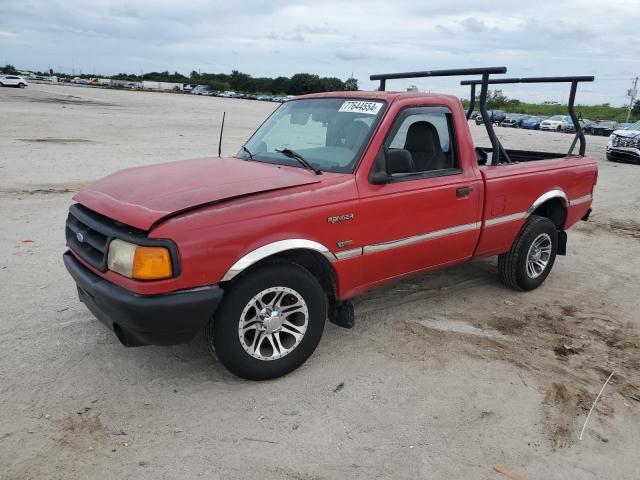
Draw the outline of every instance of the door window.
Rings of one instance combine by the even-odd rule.
[[[453,130],[453,121],[451,113],[448,109],[441,107],[415,107],[407,109],[400,113],[386,144],[386,149],[402,149],[408,152],[413,162],[412,174],[451,169],[458,167]]]

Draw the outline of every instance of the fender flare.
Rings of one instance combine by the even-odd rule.
[[[525,218],[527,218],[540,206],[549,200],[556,198],[559,198],[562,202],[566,209],[569,205],[569,200],[565,192],[559,189],[555,189],[545,193],[536,199],[526,212]]]
[[[315,241],[304,239],[287,239],[270,243],[260,247],[244,255],[231,266],[222,278],[221,282],[229,281],[252,265],[266,258],[279,253],[292,250],[309,250],[317,252],[321,254],[330,262],[336,261],[336,256],[325,246]]]

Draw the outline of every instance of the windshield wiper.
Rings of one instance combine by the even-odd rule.
[[[294,158],[295,159],[306,168],[307,168],[315,172],[316,175],[319,175],[323,173],[321,170],[314,167],[302,156],[298,153],[288,148],[282,149],[275,149],[276,152],[281,153],[286,156],[290,158]]]
[[[249,149],[244,145],[240,148],[242,148],[242,150],[248,154],[250,159],[253,160],[254,160],[253,156]]]

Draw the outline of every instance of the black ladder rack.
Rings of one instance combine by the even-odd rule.
[[[491,79],[486,82],[488,84],[504,84],[527,83],[571,83],[570,94],[567,107],[575,129],[576,133],[569,150],[567,156],[571,156],[575,147],[576,142],[580,140],[579,155],[584,156],[586,149],[586,140],[577,116],[575,112],[575,99],[578,82],[594,82],[595,76],[558,76],[556,77],[539,77],[507,78]],[[475,87],[480,84],[484,89],[485,83],[481,80],[467,80],[461,81],[461,85],[471,85],[470,102],[470,106],[466,113],[467,119],[469,118],[475,105]],[[483,110],[483,100],[481,92],[480,104],[480,108],[485,124],[490,120]]]

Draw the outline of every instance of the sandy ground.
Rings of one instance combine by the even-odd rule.
[[[366,478],[638,479],[640,468],[640,331],[638,283],[640,276],[640,165],[612,164],[604,160],[605,138],[588,137],[589,152],[602,160],[592,219],[569,232],[569,256],[559,258],[547,283],[532,293],[515,293],[499,284],[493,258],[387,285],[356,300],[356,328],[347,331],[329,324],[317,352],[302,368],[284,378],[259,384],[231,377],[208,352],[202,337],[182,346],[127,349],[78,302],[73,284],[60,261],[64,246],[63,226],[72,194],[83,185],[119,168],[214,154],[222,111],[228,112],[223,151],[231,154],[276,105],[242,100],[34,85],[25,90],[0,89],[0,299],[0,478],[104,479],[109,478],[319,479]],[[563,151],[572,138],[564,134],[498,129],[507,146]],[[581,442],[577,438],[593,399],[612,370],[614,376],[597,405]],[[475,136],[483,138],[483,128],[471,126]]]

